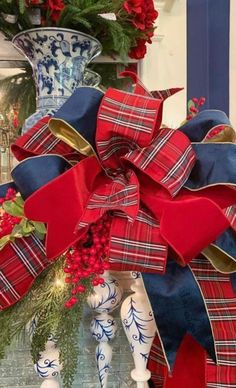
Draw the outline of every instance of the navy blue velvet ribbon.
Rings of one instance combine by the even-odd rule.
[[[178,349],[185,335],[190,334],[203,346],[214,361],[216,360],[213,335],[203,299],[195,279],[189,267],[180,267],[176,262],[169,259],[167,264],[166,273],[162,275],[142,273],[144,283],[154,314],[155,319],[162,341],[171,370],[175,361]]]
[[[96,130],[97,116],[101,100],[104,94],[99,90],[94,88],[88,87],[81,87],[76,90],[55,114],[53,117],[55,119],[60,119],[66,122],[72,127],[92,146],[95,151],[96,149],[96,144],[95,140]]]
[[[26,199],[38,189],[57,177],[62,174],[71,167],[71,164],[65,159],[60,156],[54,155],[44,155],[46,156],[35,157],[26,159],[14,168],[12,172],[12,177],[14,181],[8,184],[10,187],[14,187],[18,191],[19,191],[23,199]],[[8,188],[3,185],[0,188],[0,194],[2,189],[6,191]]]
[[[193,142],[201,142],[212,128],[220,125],[224,125],[231,126],[230,122],[227,116],[223,111],[215,110],[204,110],[198,114],[188,121],[182,126],[178,129],[182,132]]]
[[[227,184],[236,184],[236,145],[229,143],[193,143],[192,146],[195,152],[196,156],[196,162],[192,170],[189,178],[185,184],[185,187],[192,189],[199,189],[209,185],[220,184],[218,183]]]

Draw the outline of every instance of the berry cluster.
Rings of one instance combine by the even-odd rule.
[[[93,286],[96,286],[104,283],[104,279],[100,277],[110,266],[107,260],[109,248],[109,238],[111,223],[111,215],[106,214],[95,223],[91,225],[87,233],[86,237],[68,251],[66,255],[66,263],[64,271],[67,275],[64,282],[73,284],[72,292],[72,296],[65,304],[65,308],[70,308],[78,302],[78,294],[86,292],[86,287],[80,282],[85,278],[89,278]]]
[[[7,235],[11,234],[13,229],[15,225],[20,223],[21,219],[20,217],[16,217],[11,215],[7,213],[1,208],[0,215],[0,238]],[[16,196],[16,192],[13,188],[9,188],[6,193],[5,197],[1,198],[0,199],[0,206],[6,201],[14,201],[14,200]]]
[[[188,115],[186,119],[189,121],[190,120],[197,114],[199,113],[199,108],[205,104],[205,97],[201,97],[198,99],[195,97],[193,97],[190,101],[192,103],[188,111]]]

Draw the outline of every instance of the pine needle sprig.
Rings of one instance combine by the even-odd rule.
[[[63,384],[64,388],[71,388],[77,368],[79,353],[80,355],[79,342],[79,331],[84,305],[88,296],[91,291],[91,283],[88,279],[84,279],[83,283],[86,287],[86,292],[80,296],[80,304],[76,304],[73,308],[67,310],[64,306],[65,301],[71,296],[71,284],[64,283],[64,279],[65,275],[63,270],[65,261],[65,257],[61,257],[40,275],[29,292],[19,303],[0,313],[0,359],[3,359],[7,346],[11,344],[13,340],[26,331],[29,324],[34,319],[36,323],[36,327],[33,333],[31,343],[31,353],[34,364],[38,361],[41,352],[45,351],[45,345],[48,340],[49,336],[53,335],[56,340],[60,355],[60,361],[63,368],[62,373]]]
[[[1,112],[6,116],[11,110],[13,105],[19,107],[18,119],[19,117],[20,126],[22,126],[26,118],[30,116],[34,112],[36,108],[35,97],[35,86],[30,66],[27,66],[24,72],[19,73],[15,75],[7,77],[1,80],[0,81],[0,90],[2,95],[1,100]]]

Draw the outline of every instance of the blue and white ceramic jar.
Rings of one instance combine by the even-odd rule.
[[[66,100],[73,92],[78,87],[85,84],[88,86],[97,86],[100,81],[99,75],[88,70],[85,77],[85,70],[88,63],[101,53],[102,47],[99,41],[95,38],[84,33],[69,29],[48,27],[49,28],[38,28],[27,30],[16,35],[13,39],[13,45],[25,55],[32,67],[35,79],[37,96],[36,105],[36,112],[26,120],[24,131],[30,128],[42,117],[48,114],[53,114]]]

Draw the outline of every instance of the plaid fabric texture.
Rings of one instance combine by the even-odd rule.
[[[132,151],[125,155],[124,159],[132,163],[155,181],[159,183],[173,196],[177,195],[177,194],[188,178],[195,162],[195,154],[187,138],[178,131],[167,129],[163,129],[158,135],[150,145],[150,146]]]
[[[154,384],[155,388],[164,388],[165,380],[166,376],[168,373],[168,371],[165,358],[161,344],[160,340],[158,335],[156,335],[153,342],[148,361],[148,369],[153,372],[152,373],[152,380]],[[179,388],[181,387],[177,387],[175,388]]]
[[[172,88],[164,90],[159,90],[151,91],[151,95],[155,98],[159,99],[163,99],[164,100],[180,91],[184,89],[182,88]]]
[[[228,219],[230,221],[231,227],[232,228],[236,231],[236,205],[228,207],[224,211],[225,215]]]
[[[216,348],[217,361],[218,367],[213,363],[211,359],[207,359],[207,388],[221,388],[228,387],[232,388],[236,386],[236,296],[232,288],[229,275],[220,273],[215,270],[206,258],[202,257],[198,257],[191,262],[190,266],[199,285],[204,298],[209,316],[212,326]]]
[[[50,116],[46,116],[41,119],[25,134],[17,139],[16,143],[11,146],[11,150],[16,158],[21,161],[28,157],[46,154],[56,154],[64,156],[69,156],[75,153],[74,149],[73,149],[65,143],[54,136],[49,129],[48,122],[51,117]]]
[[[110,210],[119,209],[125,212],[128,218],[132,221],[136,216],[138,211],[139,203],[139,183],[136,176],[134,172],[131,172],[125,176],[121,174],[111,179],[106,183],[100,185],[91,196],[86,206],[85,212],[81,222],[90,222],[96,218],[100,218],[106,212]]]
[[[120,167],[120,157],[127,152],[127,147],[120,147],[120,138],[125,139],[125,144],[134,144],[138,147],[146,147],[151,143],[155,131],[159,129],[160,123],[159,109],[162,101],[153,98],[126,93],[118,90],[109,89],[104,97],[98,114],[97,141],[97,149],[102,163],[105,168],[115,168]],[[115,142],[117,138],[117,145]],[[112,141],[112,147],[110,144]]]
[[[1,251],[0,260],[0,311],[18,302],[27,292],[38,275],[50,264],[47,258],[46,258],[44,245],[42,241],[37,238],[33,233],[30,237],[16,239],[14,243],[9,244]]]
[[[161,100],[154,99],[125,93],[111,89],[104,98],[98,116],[98,128],[97,147],[103,166],[110,172],[115,169],[118,171],[124,165],[124,161],[129,162],[166,188],[172,195],[176,195],[187,179],[195,162],[195,154],[187,137],[178,131],[167,129],[159,131],[159,111]]]
[[[133,223],[128,220],[126,215],[122,212],[115,212],[111,227],[110,248],[110,255],[109,260],[112,269],[123,271],[127,270],[132,271],[132,270],[146,272],[164,273],[166,264],[167,252],[167,246],[160,234],[159,224],[157,220],[152,217],[146,210],[140,209],[135,221]]]

